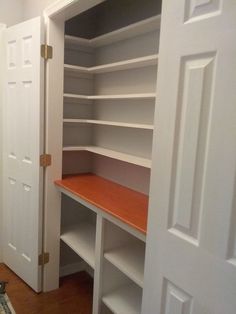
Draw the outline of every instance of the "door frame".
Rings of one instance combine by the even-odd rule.
[[[0,264],[3,260],[3,240],[2,242],[3,236],[2,232],[3,228],[2,224],[3,218],[3,201],[2,197],[3,185],[3,181],[1,177],[0,182]],[[1,49],[3,46],[3,37],[2,33],[6,28],[6,24],[0,24],[0,64],[0,68],[3,68],[3,64],[5,59],[5,57],[3,54],[4,49]],[[3,147],[2,143],[3,139],[3,126],[1,122],[0,129],[0,173],[3,173]],[[3,107],[3,101],[2,96],[3,98],[3,93],[1,93],[0,96],[0,121],[2,121],[3,117],[2,119],[3,111],[2,113]],[[3,71],[1,71],[0,74],[0,91],[4,90],[3,89]]]
[[[64,63],[64,27],[65,21],[91,8],[96,5],[106,0],[58,0],[44,10],[44,15],[46,34],[46,44],[53,47],[53,58],[46,62],[45,89],[45,133],[44,144],[45,153],[52,155],[52,165],[45,169],[44,186],[44,206],[43,229],[43,244],[44,252],[49,252],[50,256],[49,263],[44,266],[43,275],[43,291],[49,291],[59,287],[60,265],[60,241],[61,201],[61,194],[54,185],[54,181],[61,178],[62,174],[62,141],[63,119],[63,99]]]

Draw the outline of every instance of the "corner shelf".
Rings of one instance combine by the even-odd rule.
[[[86,47],[99,47],[107,45],[139,35],[156,30],[160,28],[161,16],[157,15],[150,18],[141,21],[136,23],[131,24],[125,27],[119,29],[97,37],[92,39],[88,39],[71,36],[65,35],[65,43],[68,45],[74,45],[78,44],[82,45]]]
[[[122,272],[133,281],[142,288],[143,287],[144,267],[145,245],[142,241],[138,241],[134,243],[133,242],[125,246],[119,247],[106,252],[104,255],[105,258]]]
[[[81,100],[101,100],[118,99],[148,99],[152,98],[155,99],[156,95],[156,93],[141,93],[131,94],[109,95],[81,95],[68,93],[64,93],[64,98],[74,99]]]
[[[78,225],[76,225],[72,226],[63,232],[60,238],[65,243],[76,253],[82,258],[94,269],[95,265],[95,236],[96,228],[92,224],[85,222]]]
[[[130,284],[130,285],[121,286],[120,288],[106,295],[102,298],[103,303],[115,314],[122,314],[120,313],[129,314],[141,314],[141,310],[142,290],[139,288],[134,284]]]
[[[107,64],[91,67],[86,67],[71,65],[65,64],[63,69],[67,72],[75,72],[91,74],[95,74],[106,73],[114,71],[118,71],[131,69],[145,67],[155,65],[157,65],[158,59],[158,55],[156,54],[157,55],[152,55],[123,61]]]
[[[103,125],[121,127],[132,128],[141,129],[152,130],[154,129],[154,125],[148,124],[132,123],[118,122],[101,120],[89,119],[63,119],[63,122],[66,123],[73,123],[90,124]]]
[[[131,227],[134,228],[144,234],[146,234],[147,224],[148,200],[148,196],[130,189],[106,179],[90,173],[84,174],[66,176],[61,180],[54,181],[61,191],[68,191],[78,197],[85,201],[87,206],[94,205],[103,212],[110,214]]]
[[[62,148],[64,152],[69,151],[86,151],[111,158],[122,161],[126,162],[143,167],[147,168],[151,168],[151,159],[144,158],[124,153],[104,148],[95,146],[67,146]]]

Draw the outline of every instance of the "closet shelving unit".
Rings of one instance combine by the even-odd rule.
[[[73,202],[86,207],[95,217],[95,222],[91,222],[86,219],[80,219],[62,228],[61,239],[94,270],[94,306],[93,313],[140,313],[141,309],[145,251],[145,238],[147,225],[149,180],[151,165],[151,151],[154,111],[156,96],[156,77],[158,61],[158,48],[160,21],[160,14],[129,25],[95,38],[88,39],[65,35],[64,94],[64,110],[63,127],[64,131],[63,158],[63,178],[55,182],[59,190]],[[139,185],[131,180],[134,171]],[[70,209],[67,205],[63,210],[69,213]],[[72,170],[67,171],[69,163]],[[77,166],[71,167],[72,162]],[[142,176],[146,178],[142,183]],[[126,175],[127,181],[123,180]]]

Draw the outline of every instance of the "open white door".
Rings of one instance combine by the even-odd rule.
[[[41,290],[41,268],[38,264],[38,258],[42,248],[42,195],[43,173],[39,162],[43,147],[43,60],[40,56],[40,48],[42,41],[41,18],[36,18],[6,29],[4,34],[5,48],[5,55],[4,104],[3,108],[4,120],[3,148],[4,152],[3,193],[4,245],[3,255],[4,263],[9,267],[37,292]]]
[[[153,164],[147,243],[147,259],[145,269],[145,282],[142,314],[236,314],[236,171],[236,0],[163,0],[160,52],[160,59],[158,75],[158,100],[156,116],[156,129],[154,137]]]

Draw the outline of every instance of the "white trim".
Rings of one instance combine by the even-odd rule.
[[[61,21],[63,22],[83,12],[96,5],[105,1],[106,0],[58,0],[46,8],[43,13],[45,17],[52,19],[56,19]]]
[[[2,105],[3,101],[2,97],[3,93],[2,94],[3,86],[3,79],[2,74],[3,76],[3,72],[1,69],[0,74],[0,122],[1,120],[0,127],[0,173],[2,173],[3,169],[2,170],[3,165],[2,152],[3,151],[2,146],[3,123],[2,122],[3,117],[2,116]],[[2,223],[3,219],[2,214],[3,216],[2,209],[3,211],[2,196],[2,176],[0,179],[0,264],[3,260],[2,249],[3,244],[2,241],[3,236],[2,233],[3,228]],[[6,27],[6,25],[4,24],[0,24],[0,68],[3,69],[4,63],[4,53],[3,55],[4,48],[2,48],[3,44],[2,39],[2,33]]]
[[[102,0],[59,0],[44,10],[44,15],[46,27],[46,43],[52,46],[55,52],[53,58],[46,63],[46,95],[45,106],[46,110],[45,115],[45,127],[46,131],[45,142],[45,152],[52,155],[53,162],[51,166],[46,169],[45,174],[44,224],[44,247],[45,251],[50,252],[50,262],[45,265],[43,273],[43,290],[44,292],[56,289],[59,285],[59,264],[58,264],[60,253],[59,243],[60,235],[60,194],[56,189],[53,182],[61,176],[62,158],[61,142],[62,136],[62,126],[63,102],[64,50],[64,22],[68,19],[104,1]],[[57,80],[54,79],[55,69],[57,69]],[[50,105],[57,104],[57,107]]]

